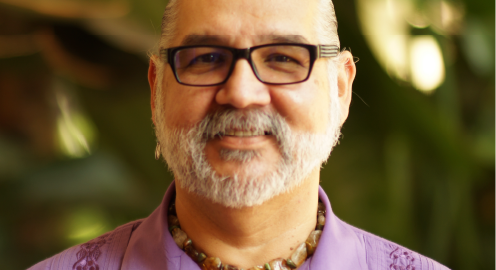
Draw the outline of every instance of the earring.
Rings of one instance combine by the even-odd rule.
[[[158,141],[156,146],[155,153],[155,159],[158,160],[160,159],[161,151],[160,144]]]

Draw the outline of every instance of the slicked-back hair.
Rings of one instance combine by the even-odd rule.
[[[330,0],[318,0],[317,16],[315,18],[315,32],[320,44],[330,44],[340,46],[337,30],[338,25],[335,13],[333,2]],[[170,46],[171,41],[175,34],[177,24],[178,8],[180,1],[178,0],[170,0],[167,5],[163,14],[161,26],[161,36],[159,46],[159,48],[165,48]]]

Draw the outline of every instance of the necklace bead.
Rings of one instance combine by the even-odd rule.
[[[244,270],[230,265],[223,265],[221,269],[224,270]]]
[[[318,244],[321,236],[322,232],[321,230],[314,230],[309,236],[305,242],[306,247],[308,256],[314,255],[313,254]]]
[[[222,265],[220,258],[214,257],[208,257],[202,262],[202,266],[201,269],[204,270],[220,270]]]
[[[286,260],[285,260],[281,258],[279,259],[275,259],[268,263],[270,265],[271,269],[272,270],[291,270],[291,268],[286,264]]]
[[[201,263],[208,257],[203,253],[199,253],[197,258],[197,262],[200,263]]]
[[[171,232],[172,235],[175,242],[178,246],[179,248],[183,249],[184,245],[184,243],[188,238],[188,237],[184,231],[183,231],[179,228],[174,228]]]
[[[291,256],[290,258],[294,263],[298,268],[306,259],[307,257],[307,252],[306,245],[305,243],[301,243],[295,250]]]
[[[297,268],[296,264],[290,259],[288,259],[287,258],[286,263],[291,269],[293,269]]]

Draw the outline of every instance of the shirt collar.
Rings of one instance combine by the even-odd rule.
[[[345,223],[335,216],[332,210],[330,202],[324,190],[319,186],[319,197],[326,207],[326,223],[318,246],[315,252],[311,258],[304,263],[308,265],[307,269],[303,267],[301,269],[321,270],[363,269],[367,269],[366,262],[365,245],[363,240],[356,235],[351,226]]]
[[[184,269],[193,270],[200,269],[198,265],[189,258],[186,253],[177,246],[174,241],[168,230],[167,219],[167,214],[169,203],[173,197],[175,192],[175,184],[173,181],[167,191],[160,206],[147,218],[143,222],[133,233],[128,246],[123,262],[123,269]],[[336,217],[333,212],[328,198],[323,189],[319,186],[319,197],[326,207],[326,223],[318,247],[313,256],[302,265],[299,269],[323,270],[362,269],[366,269],[364,241],[355,234],[352,227],[343,222]]]

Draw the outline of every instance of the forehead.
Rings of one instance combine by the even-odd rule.
[[[226,42],[233,46],[251,46],[286,36],[313,43],[317,41],[314,31],[314,22],[316,14],[316,1],[310,0],[226,0],[184,0],[179,2],[176,30],[176,34],[171,45],[178,46],[187,38],[193,36],[203,36],[208,35],[230,37]]]

